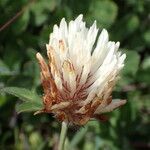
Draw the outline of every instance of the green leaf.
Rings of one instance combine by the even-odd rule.
[[[38,26],[42,25],[48,18],[48,13],[49,13],[54,10],[57,4],[55,0],[40,0],[36,1],[36,3],[33,3],[35,4],[31,6],[31,11],[33,12],[34,16],[35,25]]]
[[[139,68],[140,57],[139,56],[137,52],[135,51],[127,50],[129,51],[125,51],[125,52],[127,56],[125,61],[125,65],[121,73],[121,78],[118,83],[119,87],[117,88],[122,88],[121,87],[129,84],[134,82],[135,80],[136,75]],[[116,89],[118,90],[120,89]]]
[[[127,56],[125,62],[125,66],[123,70],[123,74],[125,75],[129,75],[134,76],[136,73],[137,72],[140,59],[140,58],[137,52],[135,51],[127,51],[125,52]]]
[[[146,84],[144,85],[150,85],[150,77],[149,79],[150,75],[150,58],[148,55],[143,61],[140,68],[138,72],[137,79],[139,82],[144,83]]]
[[[38,132],[32,132],[29,136],[29,141],[31,144],[31,148],[32,150],[36,149],[37,150],[41,150],[46,149],[44,147],[47,141],[48,140],[45,140],[43,139],[41,134]]]
[[[150,56],[147,56],[142,63],[141,67],[142,65],[142,69],[150,69]]]
[[[118,8],[115,2],[114,2],[110,0],[98,0],[94,1],[91,5],[90,12],[91,12],[88,18],[89,18],[90,21],[92,17],[93,18],[96,20],[97,20],[98,26],[107,28],[111,26],[114,22],[116,18],[118,12]],[[93,23],[93,20],[92,21]]]
[[[23,102],[23,103],[20,104],[16,106],[17,113],[18,112],[31,111],[34,111],[41,110],[43,107],[42,101],[39,95],[36,95],[38,94],[34,92],[24,88],[12,87],[5,87],[7,88],[2,88],[0,91],[0,92],[4,92],[15,96],[24,101]]]
[[[7,101],[6,96],[2,95],[0,95],[0,107],[4,105]]]
[[[140,22],[138,16],[134,14],[129,14],[125,16],[118,21],[119,22],[115,24],[112,30],[113,37],[112,35],[113,40],[117,40],[122,41],[124,40],[132,34],[137,30],[140,24]]]
[[[24,12],[19,18],[12,26],[12,30],[17,34],[22,32],[25,31],[28,25],[30,17],[29,12],[29,11],[27,8],[25,12],[24,10]]]
[[[39,103],[35,102],[24,102],[21,104],[16,105],[16,109],[18,113],[28,111],[29,112],[30,111],[34,111],[41,110],[43,107],[43,105]]]
[[[147,45],[150,46],[150,30],[148,30],[144,33],[143,37],[144,35],[144,39]]]
[[[8,66],[1,60],[0,61],[0,75],[11,75],[11,72]]]
[[[24,88],[14,87],[6,87],[1,89],[0,88],[0,92],[4,92],[15,96],[26,102],[35,102],[39,104],[42,104],[42,100],[41,100],[40,96],[36,95],[38,94],[34,92]]]

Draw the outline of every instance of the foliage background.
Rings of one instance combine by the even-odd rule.
[[[0,87],[9,86],[15,86],[28,88],[28,89],[40,91],[39,69],[35,57],[35,53],[39,51],[45,54],[45,43],[48,43],[49,34],[52,30],[54,24],[59,22],[62,17],[64,17],[68,20],[75,18],[80,13],[84,14],[85,19],[88,23],[88,27],[95,20],[97,20],[99,29],[105,28],[109,31],[111,40],[120,41],[121,43],[121,49],[127,53],[126,65],[122,73],[122,77],[114,91],[113,96],[128,100],[128,103],[120,109],[108,114],[110,117],[109,121],[105,122],[91,121],[84,127],[79,130],[78,127],[71,127],[69,130],[68,143],[71,142],[71,150],[75,149],[84,150],[145,150],[150,148],[149,138],[150,124],[148,116],[150,113],[149,106],[150,92],[150,53],[149,49],[150,45],[150,30],[149,26],[150,22],[150,0],[35,0],[32,2],[29,0],[0,0],[0,27],[18,13],[20,10],[25,9],[23,13],[11,24],[0,33]],[[55,149],[58,139],[60,128],[60,124],[51,115],[43,114],[37,116],[33,116],[33,113],[27,113],[17,114],[15,108],[19,102],[18,99],[12,96],[2,93],[0,96],[0,149],[30,150]]]

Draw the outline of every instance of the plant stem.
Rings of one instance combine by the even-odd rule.
[[[58,150],[64,150],[65,141],[67,132],[68,124],[66,122],[62,122],[61,132],[60,135],[60,139],[59,143]]]

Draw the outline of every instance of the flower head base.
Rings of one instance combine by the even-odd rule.
[[[70,122],[77,125],[83,125],[87,123],[91,118],[97,118],[103,113],[111,111],[127,102],[124,100],[112,100],[111,94],[114,86],[118,77],[119,72],[123,68],[126,55],[121,53],[117,51],[119,47],[119,42],[116,43],[109,41],[107,32],[104,28],[102,31],[96,42],[98,31],[96,25],[96,21],[89,29],[85,27],[85,22],[82,21],[83,16],[79,15],[74,21],[70,21],[68,26],[64,18],[61,21],[59,27],[56,25],[54,25],[53,33],[50,34],[50,39],[49,44],[46,45],[47,49],[48,65],[44,60],[42,56],[38,52],[36,56],[39,62],[41,69],[41,76],[42,84],[44,91],[43,102],[44,106],[43,110],[38,111],[37,113],[42,112],[50,113],[54,114],[56,118],[62,121]]]

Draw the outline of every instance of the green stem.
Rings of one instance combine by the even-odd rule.
[[[60,135],[60,139],[59,143],[58,150],[64,150],[65,141],[68,127],[68,124],[66,122],[62,122],[61,132]]]

